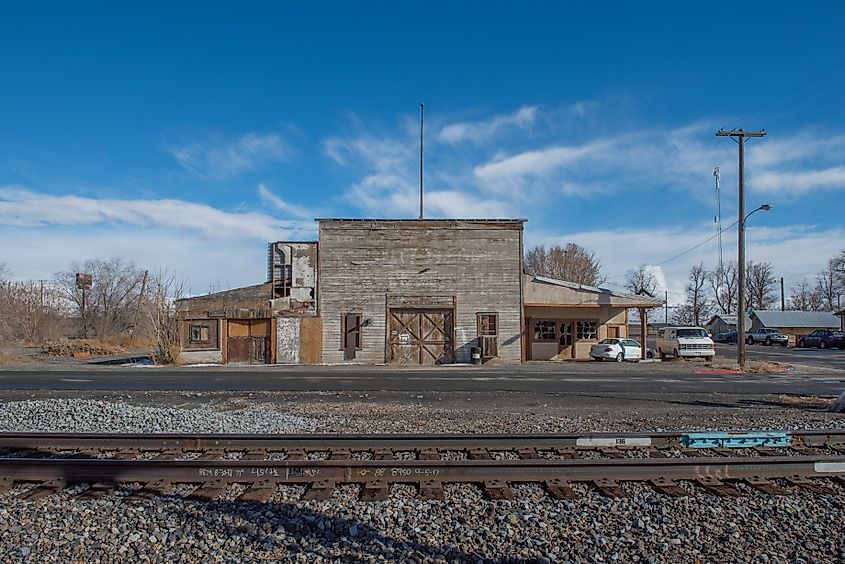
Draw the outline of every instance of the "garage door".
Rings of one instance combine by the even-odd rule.
[[[269,363],[271,359],[270,335],[271,331],[271,320],[228,320],[227,357],[229,363],[247,363],[258,364]]]
[[[401,365],[405,364],[426,365],[441,363],[450,363],[454,361],[453,322],[453,310],[431,309],[391,309],[389,316],[389,363]]]

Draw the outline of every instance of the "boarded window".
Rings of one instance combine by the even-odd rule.
[[[563,347],[568,347],[572,345],[572,322],[562,322],[560,325],[560,331],[559,344]]]
[[[341,349],[345,351],[344,356],[344,360],[353,360],[355,357],[355,351],[362,349],[361,330],[362,325],[360,314],[349,313],[341,316]]]
[[[555,333],[556,323],[552,320],[540,320],[535,322],[534,331],[534,341],[556,341],[556,331]]]
[[[587,321],[576,321],[576,335],[578,339],[596,339],[596,332],[597,322],[594,320]]]
[[[482,356],[485,358],[492,358],[498,356],[498,345],[497,341],[498,333],[498,314],[494,313],[479,313],[477,318],[479,340],[482,350]]]
[[[192,324],[190,328],[190,343],[208,343],[210,338],[210,333],[208,324]]]

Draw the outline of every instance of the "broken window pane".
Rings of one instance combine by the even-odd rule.
[[[552,320],[540,320],[535,323],[534,332],[534,341],[556,341],[555,329],[556,323]]]
[[[576,334],[578,339],[596,339],[596,328],[597,324],[595,320],[588,321],[576,321]]]

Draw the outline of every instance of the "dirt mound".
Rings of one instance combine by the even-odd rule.
[[[126,349],[120,346],[93,339],[76,339],[72,340],[49,341],[42,346],[42,353],[52,356],[69,357],[94,356],[100,356],[125,353]]]

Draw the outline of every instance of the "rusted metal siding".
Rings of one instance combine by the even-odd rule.
[[[360,313],[363,321],[361,350],[357,351],[355,362],[371,364],[384,363],[387,359],[388,337],[386,323],[388,310],[392,308],[454,308],[455,358],[457,362],[469,362],[470,348],[477,343],[477,312],[496,312],[499,316],[499,357],[504,361],[519,362],[521,355],[520,325],[521,321],[521,243],[522,221],[471,221],[320,220],[320,314],[323,324],[323,362],[342,362],[341,317],[348,313]]]
[[[300,347],[299,356],[301,364],[317,364],[321,362],[322,344],[322,329],[321,318],[317,317],[304,317],[300,319]]]

